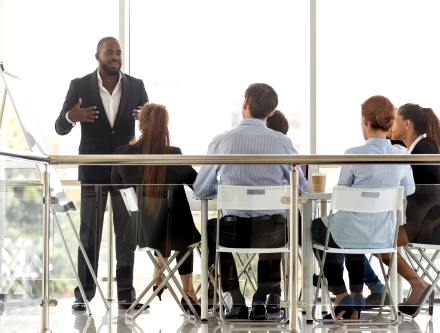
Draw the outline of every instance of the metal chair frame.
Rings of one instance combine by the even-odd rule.
[[[422,279],[427,278],[430,280],[431,284],[430,290],[427,294],[423,303],[425,303],[434,289],[440,290],[438,283],[440,279],[440,270],[435,266],[435,261],[440,253],[440,245],[430,244],[412,243],[408,243],[404,248],[404,250],[410,263],[414,270],[418,273],[421,271],[423,272],[421,276]],[[422,308],[421,306],[418,311],[410,317],[414,318],[418,315]],[[433,250],[434,252],[431,257],[428,255],[427,250]],[[414,252],[418,253],[420,256],[420,260],[416,255]],[[421,262],[424,260],[426,261],[426,266]],[[431,269],[434,274],[430,273]]]
[[[261,249],[253,248],[230,248],[219,245],[219,239],[220,217],[223,209],[252,210],[276,210],[289,209],[288,205],[281,202],[281,199],[289,194],[290,186],[242,186],[218,185],[217,208],[217,227],[216,256],[215,263],[216,269],[215,290],[221,290],[221,277],[219,252],[246,253],[281,253],[288,257],[289,251],[289,247],[288,242],[284,247],[278,248],[265,248]],[[237,319],[225,320],[222,305],[220,301],[219,311],[216,317],[220,325],[224,324],[232,326],[240,324],[250,326],[265,327],[271,324],[278,326],[286,324],[288,320],[288,309],[285,307],[283,316],[276,320],[271,320],[257,321],[246,319]],[[288,276],[287,274],[288,270],[284,266],[284,291],[285,299],[288,299]],[[247,273],[247,265],[251,263],[253,256],[251,254],[240,272],[246,274],[248,279],[250,277]],[[284,258],[283,262],[286,266],[289,260]],[[213,313],[216,313],[216,305],[215,303]],[[228,198],[233,192],[233,199]],[[259,193],[254,195],[252,193]]]
[[[398,320],[397,307],[393,299],[389,283],[389,273],[395,259],[397,251],[397,238],[399,222],[403,220],[403,197],[404,187],[384,188],[355,188],[339,186],[335,186],[333,190],[325,245],[313,243],[313,248],[324,252],[321,260],[319,253],[317,255],[320,270],[318,280],[312,311],[312,316],[314,320],[320,323],[334,323],[346,326],[364,326],[367,324],[374,326],[387,326],[396,324]],[[333,319],[328,320],[319,318],[315,316],[319,291],[321,283],[327,294],[329,300],[330,298],[327,281],[324,277],[324,268],[325,258],[327,253],[331,253],[376,254],[379,260],[382,273],[385,283],[385,288],[389,295],[391,303],[391,308],[395,319],[388,322],[375,322],[381,315],[386,293],[382,293],[381,305],[378,314],[371,319],[361,320],[351,320],[337,319],[332,306],[330,305],[330,310]],[[333,248],[328,246],[329,238],[332,225],[332,215],[334,210],[368,213],[392,212],[392,223],[394,224],[393,247],[389,248],[371,249],[367,248],[353,249],[349,249]],[[388,272],[385,272],[384,266],[381,255],[383,253],[390,253],[390,260]]]
[[[126,320],[133,321],[144,311],[158,293],[166,286],[172,295],[174,299],[182,311],[184,316],[191,318],[199,319],[199,316],[175,275],[178,269],[189,255],[193,252],[195,248],[199,246],[200,242],[196,242],[188,246],[188,250],[181,259],[172,267],[170,266],[179,253],[179,251],[173,251],[172,255],[166,260],[160,251],[160,250],[148,247],[143,248],[139,248],[139,251],[145,251],[158,272],[152,280],[127,310],[125,316]],[[123,199],[128,211],[131,213],[138,210],[138,198],[140,195],[141,190],[138,189],[138,194],[136,195],[133,188],[120,190]],[[133,314],[131,313],[154,284],[159,278],[163,278],[160,284],[139,310],[138,310]],[[172,280],[183,298],[188,305],[193,315],[187,313],[181,303],[176,293],[169,282],[170,278]],[[173,190],[169,189],[167,192],[168,212],[168,219],[170,222],[172,211],[171,211],[173,196]],[[162,268],[158,265],[152,253],[154,251],[162,264]]]

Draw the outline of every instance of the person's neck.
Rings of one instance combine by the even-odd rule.
[[[415,133],[411,133],[408,137],[403,140],[402,140],[407,148],[411,147],[411,146],[413,143],[420,135]]]
[[[380,139],[386,139],[386,132],[381,130],[369,130],[367,134],[367,139],[377,138]]]
[[[109,75],[103,71],[99,68],[99,73],[102,81],[102,85],[106,88],[109,93],[112,94],[113,90],[114,90],[119,80],[119,75],[112,76],[114,75]]]
[[[266,122],[267,117],[266,117],[262,119],[253,117],[250,112],[250,110],[245,110],[243,114],[243,119],[256,119],[260,120],[264,122]]]

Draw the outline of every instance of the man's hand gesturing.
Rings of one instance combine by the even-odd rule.
[[[94,106],[86,108],[80,108],[80,107],[82,103],[82,99],[80,97],[78,102],[72,109],[68,114],[68,118],[73,122],[93,122],[95,118],[96,120],[98,117],[99,111],[96,110],[96,106]]]
[[[138,112],[132,114],[135,120],[139,120],[139,113],[141,112],[142,108],[142,106],[138,106]]]

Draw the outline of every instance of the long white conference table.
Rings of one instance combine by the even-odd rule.
[[[312,311],[314,292],[313,280],[314,268],[314,256],[312,248],[311,224],[313,217],[313,203],[319,201],[329,201],[331,198],[331,193],[307,193],[299,199],[299,204],[302,205],[302,289],[302,300],[305,304],[306,319],[308,323],[313,323]],[[208,212],[216,209],[216,196],[200,199],[194,195],[194,199],[200,200],[201,204],[201,297],[201,318],[202,322],[208,320],[208,250],[207,239],[208,235],[207,230]],[[399,300],[398,291],[402,288],[397,286],[397,268],[394,263],[391,273],[390,284],[394,300]],[[326,215],[325,205],[321,212],[321,214]],[[298,284],[298,275],[295,279]]]

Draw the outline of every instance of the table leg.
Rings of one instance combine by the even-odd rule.
[[[302,225],[303,229],[303,237],[302,241],[303,253],[303,272],[302,276],[303,292],[303,297],[306,304],[306,319],[307,323],[313,323],[312,315],[313,295],[313,287],[312,278],[314,271],[314,266],[312,244],[311,242],[312,238],[311,232],[312,212],[312,208],[313,200],[309,200],[304,204],[303,217],[303,221]]]
[[[208,210],[208,199],[202,199],[201,202],[201,321],[208,321],[208,237],[207,232]]]

